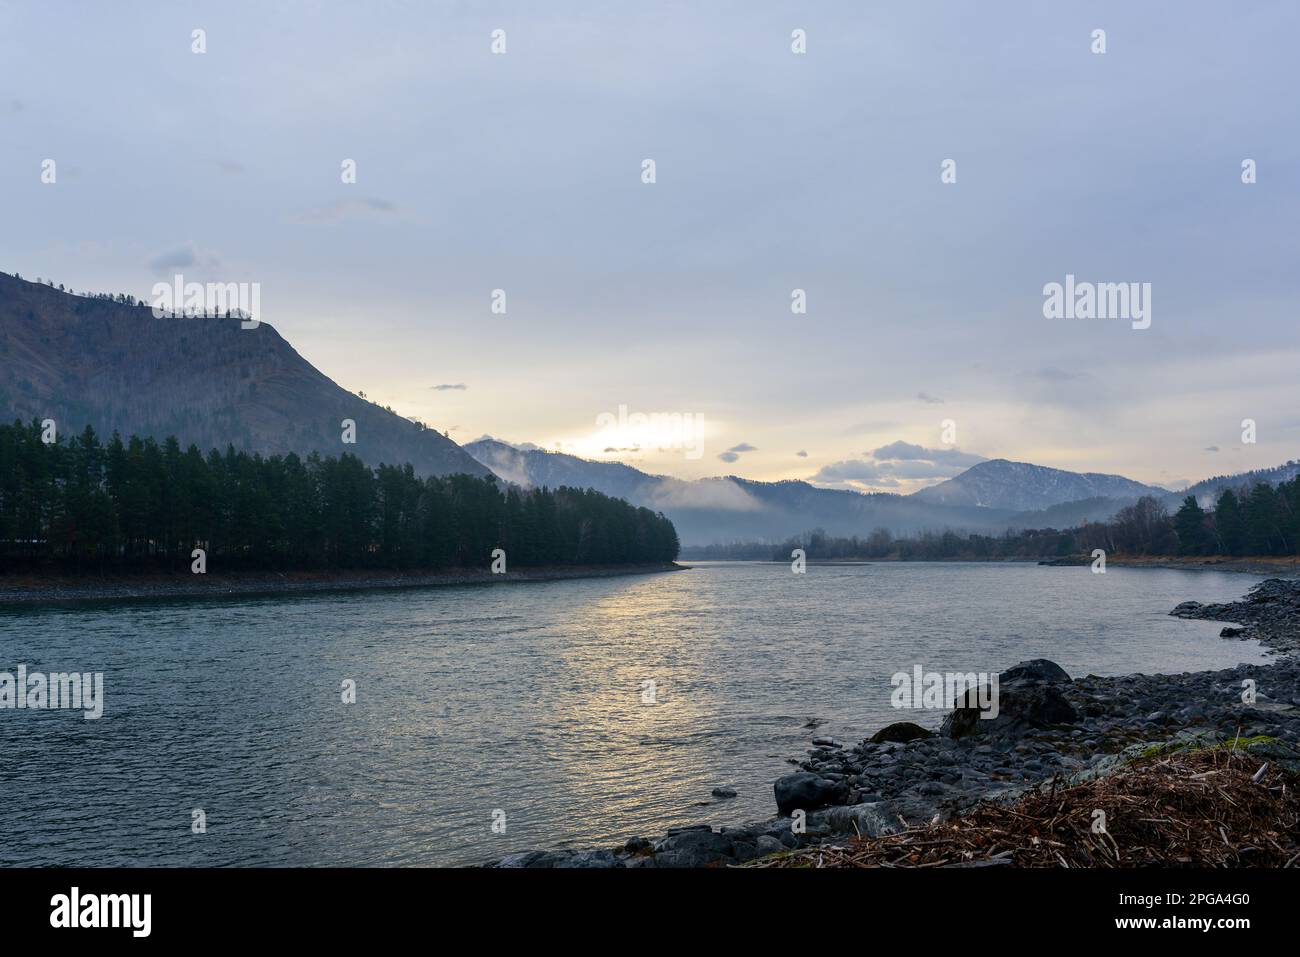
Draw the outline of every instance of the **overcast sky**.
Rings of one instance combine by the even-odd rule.
[[[485,433],[687,477],[724,474],[906,491],[993,456],[1164,484],[1282,463],[1300,450],[1299,276],[1300,132],[1295,2],[1208,3],[654,2],[554,3],[0,3],[0,270],[146,298],[160,277],[261,283],[262,316],[337,383],[468,441]],[[1043,287],[1073,274],[1082,282],[1151,282],[1151,328],[1118,319],[1045,319]],[[624,451],[639,440],[597,429],[623,405],[631,413],[688,413],[704,432],[695,450]],[[1257,420],[1257,444],[1242,444],[1242,419]],[[806,290],[807,314],[791,313],[792,289]],[[506,290],[506,314],[490,312],[492,290]],[[57,161],[57,182],[41,183],[42,160]],[[1258,182],[1242,184],[1242,160],[1256,161]],[[806,55],[791,52],[793,30],[806,30]],[[341,182],[343,160],[356,160],[357,183]],[[505,30],[506,54],[492,54],[492,30]],[[956,161],[956,183],[940,182],[944,160]],[[192,53],[192,31],[202,28],[208,52]],[[1106,53],[1092,53],[1094,29],[1105,29]],[[643,183],[643,160],[654,159],[656,183]]]

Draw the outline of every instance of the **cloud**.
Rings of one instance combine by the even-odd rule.
[[[922,390],[916,394],[916,398],[922,402],[929,404],[944,404],[944,399],[930,395]]]
[[[337,201],[327,206],[310,209],[290,217],[290,222],[303,225],[334,225],[347,220],[364,219],[375,221],[397,221],[409,218],[409,213],[390,201],[372,197],[364,197]]]
[[[450,390],[463,391],[467,390],[467,385],[460,383],[454,384],[440,384],[429,387],[431,390],[440,391],[448,391]]]
[[[210,270],[216,268],[221,264],[219,259],[215,254],[199,250],[192,241],[160,254],[149,261],[148,266],[155,275],[169,276],[186,269]]]
[[[808,452],[805,450],[800,450],[794,454],[799,457],[804,458],[808,458]]]
[[[216,163],[220,171],[228,175],[240,175],[245,171],[245,167],[237,161],[229,160],[220,160]]]
[[[762,502],[752,496],[728,477],[690,482],[674,479],[666,479],[650,489],[650,506],[655,509],[678,508],[692,508],[719,509],[733,511],[762,511],[765,507]]]
[[[876,484],[886,477],[877,464],[861,460],[847,460],[824,466],[808,480],[815,484],[838,482],[858,482]]]
[[[728,463],[733,463],[737,461],[742,453],[757,451],[757,447],[745,442],[742,442],[719,454],[717,458],[722,461]]]
[[[878,464],[862,460],[847,460],[824,466],[814,475],[807,480],[818,487],[863,492],[868,492],[898,488],[901,484],[899,480],[889,473],[889,469]]]
[[[869,491],[888,489],[912,491],[938,480],[951,478],[970,466],[986,460],[984,456],[963,452],[958,449],[932,449],[900,440],[863,453],[863,458],[841,461],[823,467],[807,480],[812,484],[824,487]]]
[[[958,448],[944,449],[928,449],[921,446],[901,441],[897,441],[888,445],[880,447],[870,453],[871,457],[880,460],[926,461],[954,466],[968,467],[986,460],[984,456],[962,452]]]

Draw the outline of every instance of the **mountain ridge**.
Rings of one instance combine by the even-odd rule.
[[[9,420],[54,419],[59,430],[79,431],[88,423],[104,436],[114,431],[162,439],[173,435],[184,445],[194,444],[205,450],[230,446],[267,455],[352,452],[369,465],[410,463],[420,475],[489,474],[486,468],[447,437],[346,391],[303,357],[268,322],[243,330],[237,318],[156,318],[149,307],[76,295],[0,272],[0,407]],[[355,421],[355,443],[344,443],[344,419]]]
[[[993,463],[995,473],[1047,477],[1050,487],[1042,497],[1027,500],[1051,502],[1024,509],[933,502],[920,492],[904,495],[823,488],[795,478],[770,483],[729,475],[690,481],[647,473],[621,462],[604,462],[485,438],[466,444],[465,449],[502,477],[520,484],[580,484],[665,513],[676,524],[684,545],[695,546],[742,541],[778,542],[820,527],[837,536],[864,535],[883,527],[895,534],[935,531],[998,533],[1009,529],[1064,528],[1108,519],[1144,495],[1153,495],[1173,510],[1186,494],[1103,473],[1081,473],[992,459],[971,467],[956,478]],[[1106,490],[1117,494],[1093,495],[1067,501],[1053,501],[1074,488]],[[1023,468],[999,469],[999,462]],[[1232,485],[1231,476],[1213,481]]]
[[[999,458],[977,463],[955,477],[912,493],[913,497],[936,504],[1004,508],[1020,511],[1039,510],[1066,503],[1095,498],[1136,498],[1147,494],[1161,496],[1168,495],[1170,490],[1134,481],[1123,476],[1095,472],[1081,473]]]

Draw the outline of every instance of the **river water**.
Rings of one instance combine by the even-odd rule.
[[[629,577],[266,598],[97,604],[0,611],[0,670],[104,672],[104,717],[86,721],[78,711],[0,709],[0,865],[439,865],[477,863],[535,847],[610,846],[691,823],[736,824],[773,815],[772,784],[820,733],[851,744],[896,719],[937,727],[943,712],[894,710],[890,675],[921,665],[926,671],[995,672],[1026,658],[1050,657],[1073,675],[1196,671],[1265,660],[1256,644],[1219,639],[1218,624],[1169,618],[1167,612],[1182,600],[1221,601],[1238,598],[1257,578],[1220,572],[1041,566],[1029,564],[893,564],[812,566],[801,576],[783,564],[701,563],[684,572]],[[343,682],[355,682],[356,703],[343,702]],[[712,798],[719,785],[736,789],[735,799]],[[202,810],[207,832],[194,834],[195,810]]]

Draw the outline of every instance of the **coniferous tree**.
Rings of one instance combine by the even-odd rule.
[[[42,443],[40,423],[0,425],[0,569],[48,566],[74,570],[188,569],[194,547],[206,549],[210,569],[311,568],[487,568],[493,548],[506,548],[510,566],[577,563],[660,563],[675,560],[679,546],[673,525],[662,516],[590,490],[502,487],[494,476],[455,475],[420,479],[410,465],[369,467],[349,453],[336,457],[262,456],[228,448],[203,455],[196,446],[183,451],[174,439],[114,435],[105,446],[90,427],[66,441]]]
[[[1178,541],[1179,554],[1191,556],[1206,554],[1209,538],[1206,515],[1194,496],[1187,496],[1174,518],[1174,526]]]
[[[1245,542],[1245,526],[1238,499],[1232,489],[1223,489],[1216,503],[1215,514],[1215,528],[1221,554],[1238,556],[1243,554]]]

